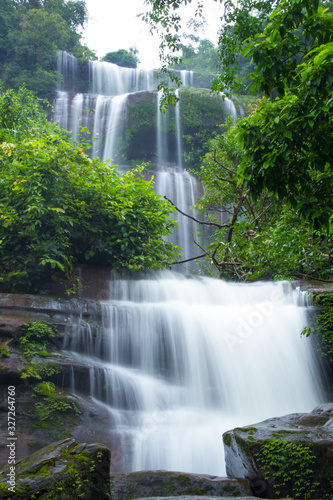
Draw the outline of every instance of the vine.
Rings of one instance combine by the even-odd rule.
[[[314,481],[312,468],[314,464],[315,457],[309,445],[287,441],[283,441],[275,439],[268,439],[255,456],[265,475],[265,479],[272,483],[276,495],[286,494],[297,498],[301,497],[306,499],[311,497],[319,483]]]

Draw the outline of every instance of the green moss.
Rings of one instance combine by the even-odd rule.
[[[267,439],[260,448],[259,452],[255,454],[255,458],[265,474],[265,479],[273,484],[274,490],[277,496],[287,496],[299,498],[310,498],[319,484],[314,482],[312,469],[315,459],[310,446],[302,443],[277,439]]]
[[[203,487],[188,487],[184,493],[184,494],[191,495],[195,495],[202,496],[211,492],[211,489],[207,486]]]
[[[11,357],[10,356],[10,350],[5,346],[0,346],[0,359],[5,358]]]
[[[184,474],[180,474],[177,478],[180,484],[183,485],[190,481],[190,478],[186,475]]]
[[[231,436],[230,434],[227,434],[223,435],[223,442],[225,445],[230,447],[231,443]]]
[[[252,434],[255,432],[257,432],[257,428],[253,427],[244,427],[239,429],[242,430],[242,431],[247,433]]]

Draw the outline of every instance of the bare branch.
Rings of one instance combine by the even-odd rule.
[[[171,200],[166,197],[168,196],[164,196],[165,199],[170,202],[173,207],[181,214],[186,217],[202,225],[213,226],[220,228],[230,227],[229,226],[231,225],[227,223],[225,224],[221,224],[213,222],[211,222],[201,221],[190,215],[185,213],[178,208]]]
[[[232,176],[238,175],[236,173],[236,172],[230,169],[224,165],[219,162],[216,158],[216,151],[214,151],[214,158],[213,158],[215,163],[216,163],[224,169]]]
[[[269,206],[264,209],[256,218],[252,220],[251,224],[253,224],[259,220],[269,209],[272,205],[274,203],[270,203]]]
[[[188,262],[193,261],[197,259],[200,259],[206,256],[207,254],[206,253],[202,254],[198,256],[186,259],[180,261],[176,261],[170,264],[173,265],[178,264],[182,264]]]
[[[227,182],[233,185],[234,186],[236,186],[236,181],[234,181],[230,179],[224,178],[217,175],[215,175],[216,178],[221,181]]]

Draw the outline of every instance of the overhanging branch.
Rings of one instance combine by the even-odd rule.
[[[230,227],[230,224],[226,223],[227,224],[221,224],[213,222],[211,222],[201,221],[192,216],[188,214],[187,214],[178,208],[171,200],[166,197],[168,196],[164,196],[164,197],[167,201],[171,203],[171,204],[175,209],[178,212],[184,216],[192,220],[197,223],[202,225],[213,226],[220,228]]]

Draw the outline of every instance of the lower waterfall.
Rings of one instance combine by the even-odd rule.
[[[163,272],[135,279],[106,278],[104,288],[96,296],[102,299],[89,302],[95,313],[87,320],[83,310],[80,318],[68,327],[64,342],[64,349],[71,360],[89,367],[89,375],[85,378],[73,369],[71,376],[62,383],[73,391],[88,393],[108,409],[110,416],[110,429],[104,430],[112,436],[112,470],[123,472],[160,469],[218,475],[225,475],[222,433],[237,426],[250,425],[267,418],[300,411],[309,411],[322,402],[321,384],[310,339],[299,336],[306,323],[306,309],[303,294],[288,282],[244,284],[235,284],[209,278],[190,278],[169,272]]]

